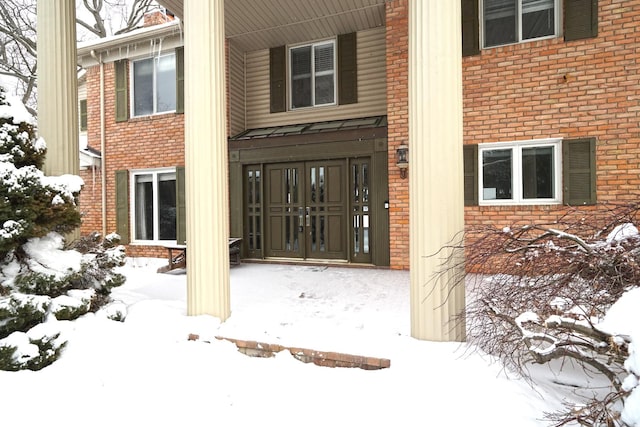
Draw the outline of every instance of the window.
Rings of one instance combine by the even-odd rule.
[[[289,50],[290,72],[290,89],[291,96],[290,101],[291,109],[323,105],[335,105],[336,93],[335,62],[335,41],[323,42],[294,47]]]
[[[132,77],[131,79],[133,87],[132,94],[132,116],[139,116],[148,115],[176,110],[176,60],[175,53],[170,53],[165,55],[133,61],[131,69]]]
[[[553,139],[511,143],[499,143],[483,144],[479,146],[479,195],[481,204],[509,204],[518,203],[525,204],[548,203],[561,203],[561,183],[562,177],[560,153],[561,140]]]
[[[131,211],[134,237],[138,241],[176,241],[176,170],[157,170],[155,171],[142,171],[132,173],[132,201],[133,207]]]
[[[482,7],[484,42],[484,47],[488,47],[520,42],[522,41],[542,38],[556,35],[558,18],[558,0],[483,0]]]

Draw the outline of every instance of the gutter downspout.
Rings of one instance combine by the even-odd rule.
[[[104,64],[101,57],[97,56],[94,50],[91,50],[90,54],[100,65],[100,142],[101,164],[101,213],[102,233],[102,237],[105,238],[107,233],[106,232],[107,228],[106,223],[107,218],[106,201],[106,162],[105,155],[106,143],[105,120],[105,116],[104,93],[105,89],[104,82]]]

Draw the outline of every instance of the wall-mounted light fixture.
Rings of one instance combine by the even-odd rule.
[[[408,163],[408,146],[403,144],[398,147],[396,151],[397,162],[397,166],[400,170],[400,175],[402,179],[405,179],[407,175]]]

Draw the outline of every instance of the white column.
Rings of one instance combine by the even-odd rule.
[[[465,308],[462,255],[459,251],[441,250],[444,246],[460,240],[464,224],[462,148],[461,14],[459,1],[424,0],[409,0],[409,149],[411,324],[412,336],[419,339],[438,341],[461,341],[465,339],[465,326],[454,318]]]
[[[75,0],[37,0],[37,74],[38,96],[38,132],[45,140],[48,148],[44,168],[45,175],[79,174],[79,162],[77,80]]]
[[[188,256],[187,281],[188,315],[208,314],[226,320],[230,314],[228,234],[228,174],[226,128],[226,112],[224,10],[224,0],[184,1],[185,52],[185,154],[187,238]]]

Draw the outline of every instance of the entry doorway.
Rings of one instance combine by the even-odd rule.
[[[247,235],[245,239],[250,246],[263,245],[264,256],[268,258],[282,258],[306,260],[341,260],[362,263],[370,263],[373,243],[370,199],[371,167],[370,157],[357,158],[276,163],[247,167],[245,171],[247,198],[246,209]]]

